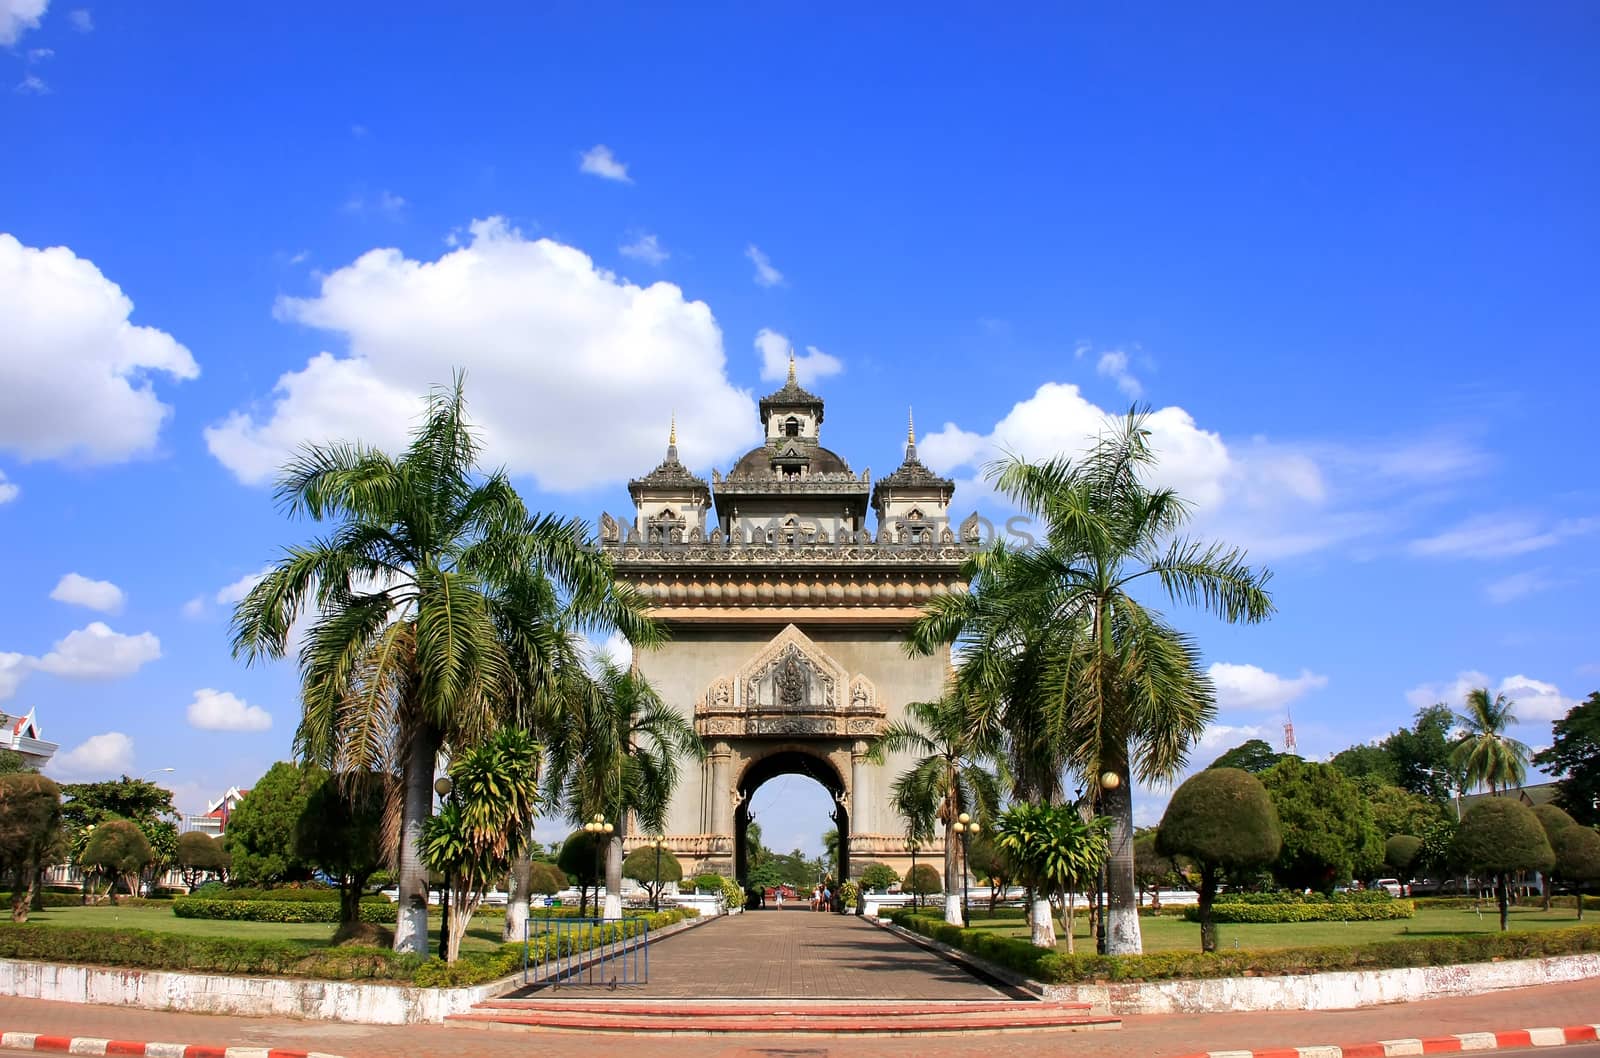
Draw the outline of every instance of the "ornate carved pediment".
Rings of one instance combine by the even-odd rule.
[[[603,543],[617,544],[620,540],[620,528],[615,518],[608,513],[602,512],[600,519],[600,537]]]
[[[790,624],[734,674],[714,680],[696,706],[696,727],[703,736],[819,736],[874,735],[880,732],[887,713],[877,700],[875,686],[861,673],[851,678],[848,672],[795,626]]]

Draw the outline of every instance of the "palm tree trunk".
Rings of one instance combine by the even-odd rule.
[[[1031,943],[1037,947],[1053,949],[1056,945],[1056,935],[1051,905],[1047,896],[1036,891],[1031,893],[1030,927]]]
[[[1106,870],[1106,891],[1107,911],[1104,950],[1113,955],[1138,954],[1142,952],[1142,935],[1138,912],[1137,890],[1134,873],[1132,799],[1127,778],[1123,778],[1116,788],[1102,791],[1101,801],[1111,819],[1110,854]]]
[[[622,919],[622,901],[621,894],[622,884],[623,840],[621,834],[616,834],[609,840],[606,850],[605,877],[606,892],[602,919]]]
[[[957,868],[958,858],[958,841],[947,821],[945,826],[944,853],[945,923],[957,926],[963,925],[960,891],[961,884],[960,873]]]
[[[430,725],[421,725],[410,741],[404,766],[404,795],[399,862],[398,895],[399,910],[394,945],[395,951],[428,954],[428,874],[421,857],[423,827],[432,810],[434,772],[441,741],[438,731]]]
[[[521,852],[513,859],[510,875],[510,890],[502,938],[506,942],[522,940],[529,917],[531,873],[531,832],[525,839]]]

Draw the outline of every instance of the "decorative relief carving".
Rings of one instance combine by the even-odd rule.
[[[790,624],[735,674],[714,679],[696,706],[696,728],[703,736],[819,736],[872,735],[880,732],[886,717],[871,681],[859,673],[851,680],[844,669],[795,626]]]
[[[608,513],[602,512],[600,519],[600,540],[606,544],[617,544],[620,539],[620,528],[615,518]]]

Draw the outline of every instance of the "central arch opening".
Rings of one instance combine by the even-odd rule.
[[[782,748],[767,754],[749,764],[739,778],[736,788],[738,801],[734,816],[735,858],[735,876],[743,884],[749,880],[750,856],[749,826],[753,818],[760,819],[759,811],[753,813],[756,792],[772,780],[787,776],[797,776],[812,780],[827,793],[830,804],[827,817],[837,838],[838,862],[836,878],[849,878],[849,848],[850,826],[849,816],[844,806],[845,782],[835,766],[822,756],[798,748]]]

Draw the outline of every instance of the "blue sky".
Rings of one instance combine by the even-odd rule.
[[[1274,5],[991,15],[937,6],[871,18],[795,7],[480,9],[468,18],[405,5],[275,5],[270,12],[0,0],[0,445],[0,710],[37,709],[64,778],[170,768],[180,802],[192,808],[286,755],[296,716],[290,668],[243,669],[226,651],[226,600],[283,545],[308,532],[276,515],[266,482],[282,453],[300,441],[354,435],[390,445],[404,435],[415,394],[462,365],[491,446],[536,508],[590,516],[626,505],[625,478],[655,465],[675,408],[685,457],[706,473],[755,443],[754,398],[776,386],[783,347],[798,347],[803,379],[828,400],[825,443],[881,475],[899,462],[906,405],[915,405],[923,457],[962,482],[954,507],[1000,513],[975,479],[999,445],[1034,455],[1073,450],[1100,415],[1141,399],[1154,407],[1165,478],[1196,499],[1197,527],[1246,545],[1274,570],[1280,616],[1247,630],[1185,616],[1214,664],[1224,708],[1199,762],[1256,731],[1276,741],[1287,709],[1311,756],[1386,733],[1422,704],[1484,682],[1521,701],[1526,741],[1548,743],[1550,719],[1600,684],[1592,609],[1600,519],[1591,430],[1600,218],[1600,11],[1583,3],[1370,6],[1309,13]],[[771,843],[817,845],[826,799],[788,789],[757,801]]]

